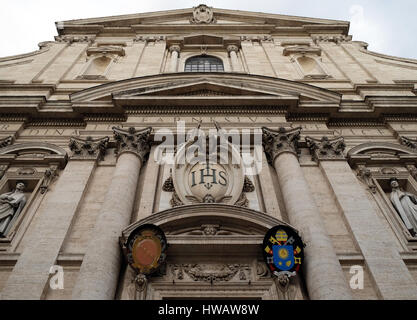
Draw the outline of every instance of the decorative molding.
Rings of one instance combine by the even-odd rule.
[[[212,8],[207,6],[203,4],[201,4],[198,6],[193,8],[193,16],[194,17],[190,18],[190,23],[193,24],[212,24],[217,22],[216,18],[214,16]]]
[[[174,264],[170,266],[172,274],[177,280],[184,280],[184,274],[188,275],[192,280],[197,281],[209,282],[212,284],[215,282],[226,282],[232,280],[237,274],[240,281],[245,281],[250,280],[250,276],[251,268],[248,264]]]
[[[40,187],[40,193],[43,194],[47,191],[49,186],[52,182],[58,175],[58,167],[57,165],[53,165],[45,171],[41,186]]]
[[[102,55],[113,54],[119,56],[125,56],[125,51],[123,47],[119,46],[102,46],[98,47],[91,47],[87,49],[87,56],[94,55]]]
[[[71,137],[69,145],[70,149],[73,153],[70,159],[79,159],[102,160],[105,154],[109,140],[109,137],[105,137],[97,139],[93,139],[90,135],[86,139],[82,139],[75,137]]]
[[[133,127],[126,129],[119,128],[117,127],[113,127],[114,137],[116,141],[116,154],[119,155],[125,152],[130,152],[136,154],[142,161],[142,162],[146,161],[146,158],[150,151],[150,143],[149,139],[152,128],[150,127],[141,130],[137,130]]]
[[[301,127],[287,129],[283,127],[279,127],[278,131],[264,127],[262,128],[263,134],[263,145],[267,159],[269,164],[273,165],[275,158],[279,156],[281,153],[288,152],[298,156],[298,142],[300,138],[301,131]]]
[[[367,185],[370,190],[372,193],[376,193],[377,188],[372,177],[372,173],[370,169],[365,167],[365,165],[358,165],[357,177],[366,185]]]
[[[156,42],[165,41],[166,37],[162,35],[156,36],[146,36],[138,35],[140,36],[136,36],[133,40],[133,42],[145,42],[143,43],[152,42]]]
[[[293,46],[285,47],[283,51],[283,55],[286,56],[293,54],[299,54],[303,55],[307,54],[311,54],[319,56],[321,56],[322,50],[321,48],[317,47],[312,47],[305,45],[296,45],[298,46]]]
[[[336,45],[340,45],[340,43],[353,41],[352,40],[352,36],[350,35],[319,35],[315,36],[312,36],[313,41],[316,45],[317,44],[320,42],[332,42],[338,44]]]
[[[243,192],[251,192],[255,191],[255,188],[251,180],[246,176],[245,175],[243,190]]]
[[[28,176],[29,175],[33,175],[38,171],[34,168],[30,167],[22,167],[24,168],[20,168],[17,170],[17,174],[20,175]]]
[[[14,140],[13,136],[7,136],[9,137],[1,138],[0,141],[0,148],[3,148],[8,146],[12,144]]]
[[[346,160],[345,156],[344,156],[343,152],[346,146],[344,142],[344,137],[339,137],[331,139],[330,140],[327,136],[323,136],[320,140],[310,137],[306,137],[305,140],[310,150],[313,160],[319,161],[324,160]]]
[[[55,36],[55,41],[60,42],[66,42],[70,44],[75,43],[93,43],[96,37],[95,35],[76,36],[62,35],[60,36]]]
[[[417,139],[413,139],[405,137],[406,136],[401,136],[400,139],[401,144],[402,144],[414,150],[415,151],[417,151]]]

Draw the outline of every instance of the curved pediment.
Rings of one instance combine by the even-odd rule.
[[[250,209],[241,207],[212,203],[214,204],[204,204],[190,205],[177,207],[159,212],[136,222],[127,227],[123,232],[123,237],[127,239],[131,232],[141,225],[146,224],[153,224],[159,226],[168,235],[179,235],[202,236],[207,235],[207,228],[212,230],[217,228],[216,234],[224,236],[242,235],[263,236],[272,227],[278,225],[288,225],[288,224],[264,213]]]
[[[352,164],[357,163],[367,163],[376,162],[380,163],[387,162],[406,162],[412,160],[414,161],[417,160],[417,153],[413,152],[410,148],[399,144],[390,143],[386,142],[369,142],[353,147],[348,153],[349,162]]]
[[[236,101],[236,95],[252,100],[264,100],[264,104],[281,105],[285,104],[290,105],[298,104],[298,101],[315,102],[321,102],[338,106],[341,100],[341,95],[335,92],[303,83],[282,79],[263,76],[232,73],[185,73],[165,74],[134,78],[108,83],[74,93],[69,97],[73,103],[82,103],[117,100],[122,105],[129,100],[139,106],[143,100],[147,105],[156,101],[160,104],[162,99],[166,104],[181,97],[181,100],[195,100],[196,98],[183,99],[188,93],[203,90],[212,91],[214,96],[218,95],[235,97],[230,102]],[[223,105],[228,104],[227,99],[223,99]],[[204,95],[206,99],[208,95]]]

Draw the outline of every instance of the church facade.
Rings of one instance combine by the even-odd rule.
[[[216,298],[284,300],[319,299],[417,299],[417,61],[368,51],[366,42],[354,41],[349,33],[349,22],[220,9],[200,5],[189,9],[56,22],[58,34],[53,41],[40,42],[38,51],[0,59],[0,299],[125,299],[130,300],[165,299],[209,299]],[[304,261],[299,271],[290,277],[276,277],[264,262],[262,245],[266,232],[277,225],[290,226],[304,241]],[[163,260],[150,275],[133,268],[130,242],[140,228],[151,225],[163,232],[166,243],[158,249]],[[143,265],[155,250],[154,243],[141,246]],[[199,153],[201,161],[193,161]]]

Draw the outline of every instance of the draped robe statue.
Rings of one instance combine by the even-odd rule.
[[[25,187],[24,183],[18,182],[14,191],[0,195],[0,237],[5,237],[12,226],[11,222],[16,220],[23,208],[26,203],[26,198],[23,192]]]
[[[390,196],[390,200],[400,216],[404,223],[407,228],[415,238],[417,234],[417,196],[413,194],[400,190],[399,184],[397,180],[392,180],[391,183],[392,191]]]

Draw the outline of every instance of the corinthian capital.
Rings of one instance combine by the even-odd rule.
[[[108,145],[109,137],[105,137],[97,139],[93,139],[90,135],[85,139],[81,139],[73,136],[70,140],[69,146],[73,154],[71,157],[71,159],[101,160],[105,154]]]
[[[238,53],[239,49],[240,48],[236,45],[230,45],[228,46],[227,47],[227,51],[229,54],[230,56],[230,52],[233,52]]]
[[[286,129],[282,127],[279,128],[278,131],[264,127],[262,128],[263,134],[263,145],[267,159],[270,164],[274,164],[273,163],[276,157],[285,152],[294,153],[297,157],[298,153],[298,140],[300,139],[301,127],[299,127],[292,129]]]
[[[345,158],[343,152],[346,146],[343,139],[345,138],[341,137],[330,139],[324,135],[320,140],[309,137],[305,138],[307,145],[310,149],[312,156],[313,160],[344,160]]]
[[[400,140],[402,144],[407,146],[412,149],[417,150],[417,139],[413,139],[405,137],[406,136],[402,136],[401,135]]]
[[[137,130],[133,127],[130,127],[128,130],[116,127],[113,127],[114,137],[117,143],[116,153],[119,155],[124,152],[130,152],[136,154],[144,162],[150,150],[150,143],[149,138],[152,128],[150,127],[141,130]]]
[[[169,48],[169,52],[171,53],[175,51],[176,52],[179,54],[181,50],[180,46],[178,45],[171,45]]]
[[[13,137],[11,136],[7,136],[9,137],[1,138],[0,139],[0,148],[2,148],[12,144],[13,142]]]

